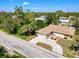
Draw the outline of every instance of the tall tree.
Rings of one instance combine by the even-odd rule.
[[[22,19],[18,19],[8,18],[4,21],[3,20],[3,25],[4,27],[3,28],[5,29],[10,33],[16,34],[18,29],[22,26]]]
[[[59,22],[59,17],[54,14],[48,14],[47,18],[48,24],[58,24]]]
[[[14,10],[15,8],[14,16],[15,14],[18,18],[22,18],[24,14],[23,9],[22,7],[15,6]]]
[[[79,20],[75,20],[75,23],[73,25],[76,29],[76,34],[78,34],[79,36]]]
[[[31,22],[30,24],[24,25],[20,28],[19,33],[19,34],[23,34],[24,36],[24,34],[29,35],[33,34],[33,32],[34,34],[37,27],[35,23],[36,22]]]
[[[27,18],[30,22],[35,21],[35,13],[33,12],[28,12],[27,14]]]
[[[37,30],[43,28],[44,26],[44,22],[41,20],[37,20],[36,22]]]

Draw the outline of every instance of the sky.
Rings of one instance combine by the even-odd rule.
[[[17,6],[22,6],[25,12],[28,8],[29,9],[32,10],[30,11],[39,12],[53,12],[59,10],[61,10],[67,12],[79,12],[79,0],[0,0],[0,11],[8,11],[9,12],[14,11],[14,7]]]

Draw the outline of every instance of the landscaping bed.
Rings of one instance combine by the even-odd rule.
[[[50,45],[40,42],[38,42],[37,45],[44,48],[49,50],[52,51],[52,47]]]

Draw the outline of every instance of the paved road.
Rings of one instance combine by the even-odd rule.
[[[11,35],[9,35],[3,32],[0,32],[0,43],[1,43],[10,48],[14,51],[15,51],[25,56],[25,57],[29,56],[27,57],[36,58],[64,58],[64,56],[62,56],[54,52],[49,51],[38,46],[25,41],[15,37]]]
[[[56,41],[49,38],[48,39],[39,37],[35,37],[37,38],[33,38],[30,42],[30,43],[35,44],[37,44],[39,42],[45,43],[49,45],[53,48],[52,51],[56,52],[62,55],[63,55],[63,48],[57,43],[56,42]]]

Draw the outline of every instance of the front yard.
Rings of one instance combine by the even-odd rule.
[[[64,55],[66,57],[72,58],[75,57],[75,52],[74,51],[70,51],[69,46],[72,44],[70,43],[74,40],[72,40],[60,39],[56,41],[58,42],[57,43],[61,45],[63,49]]]

